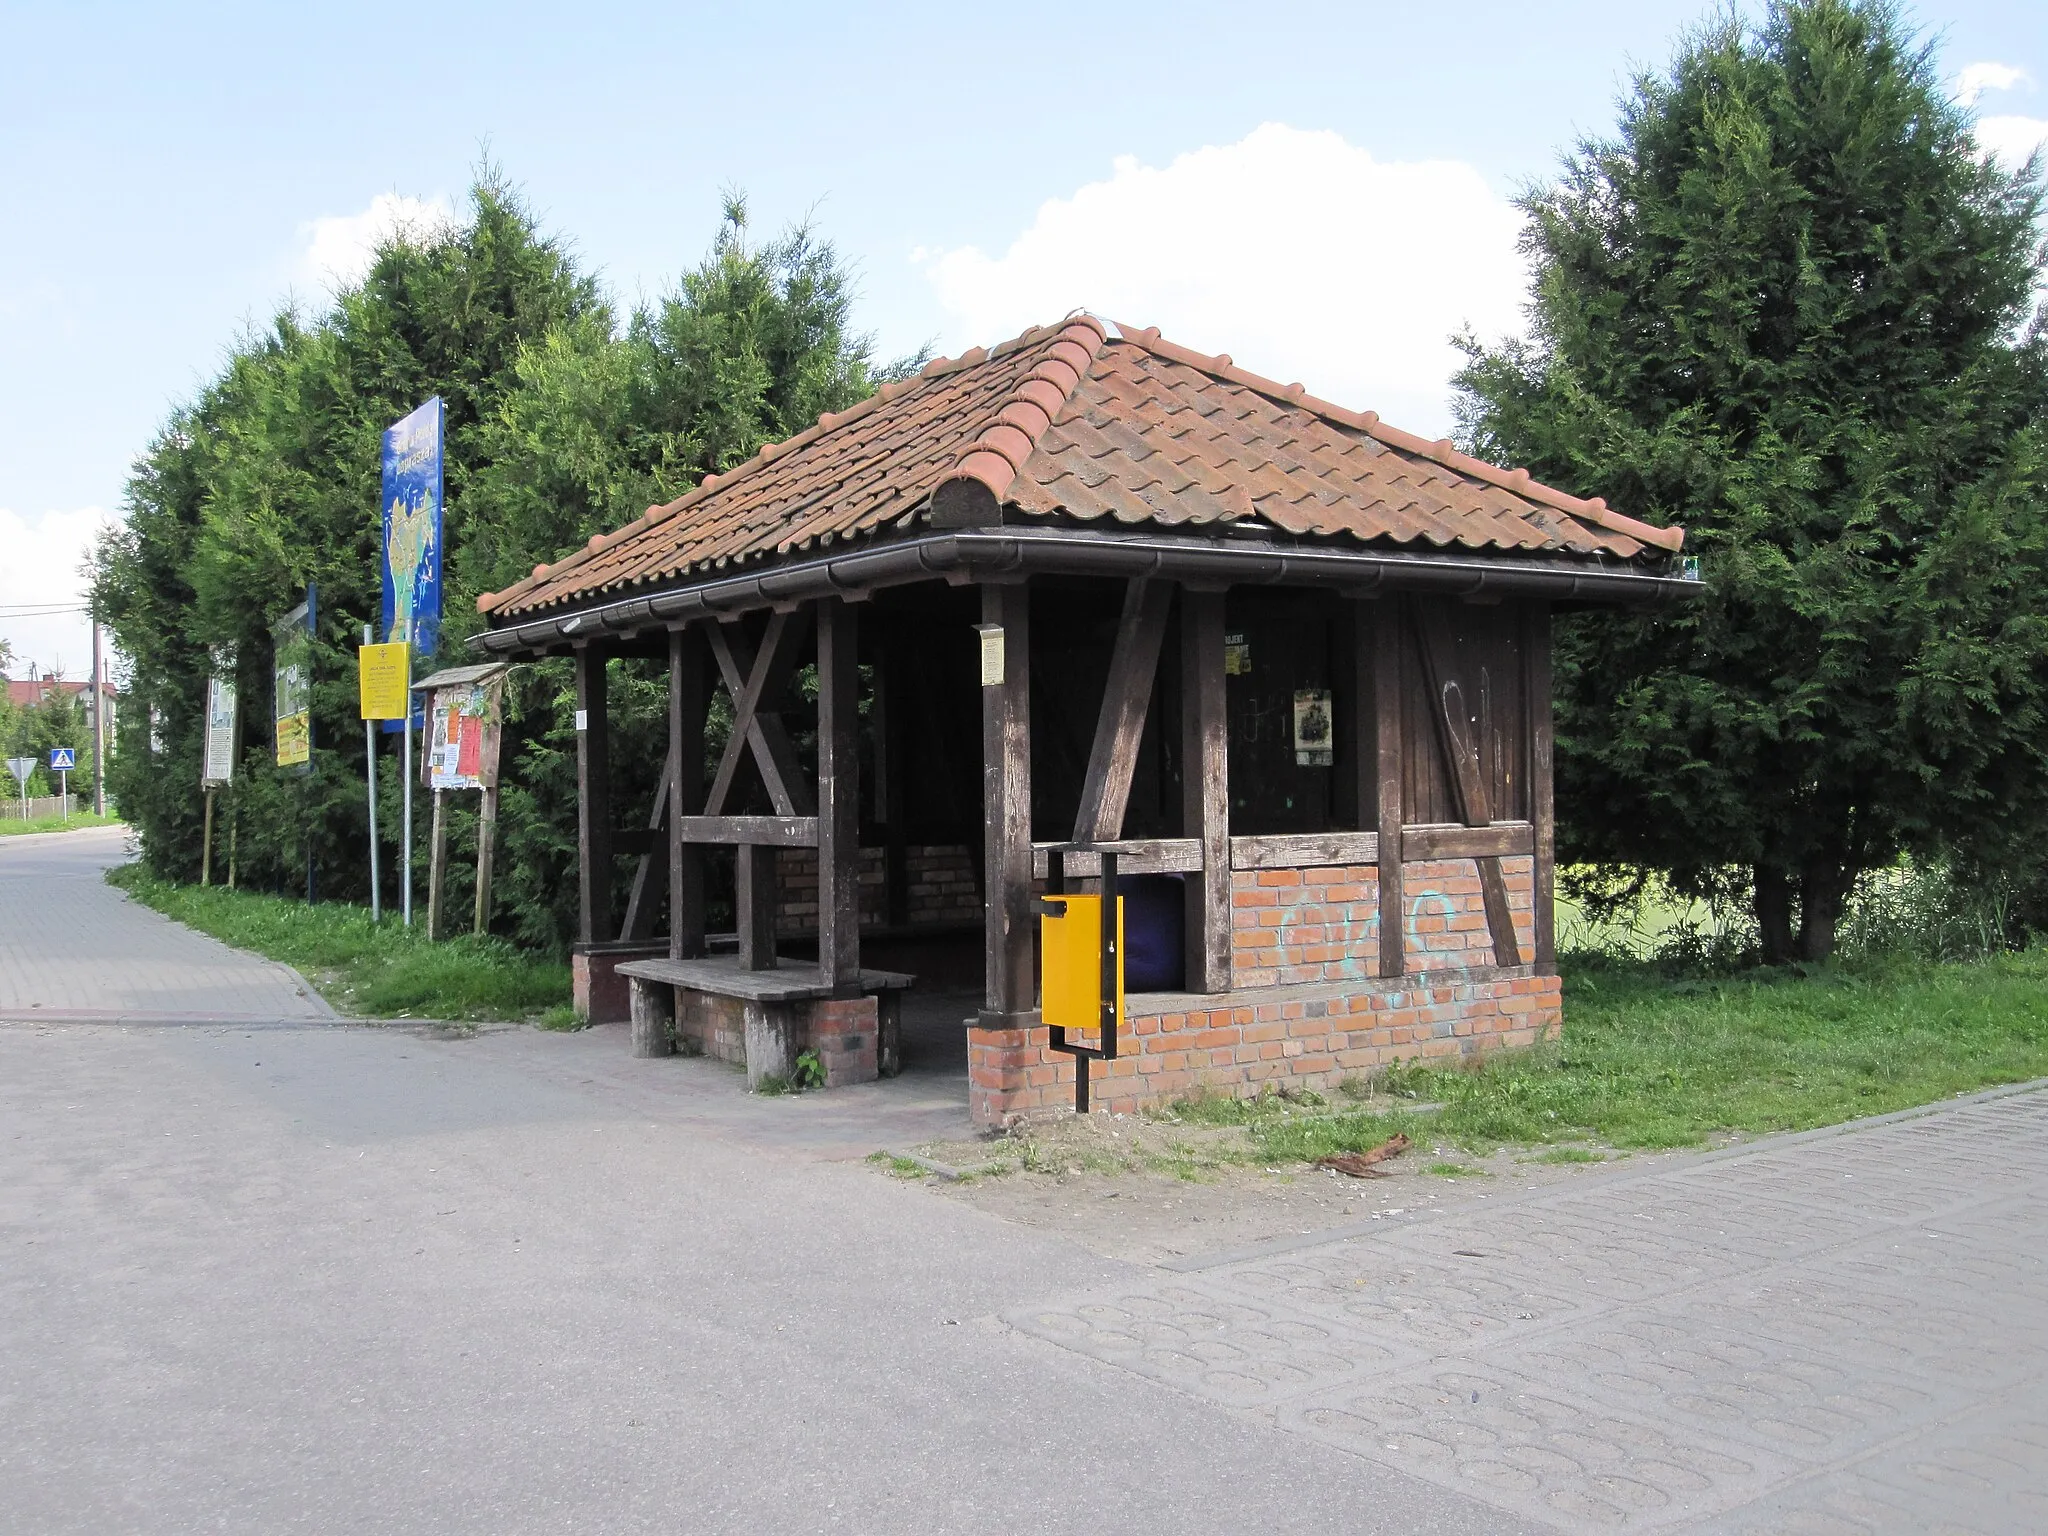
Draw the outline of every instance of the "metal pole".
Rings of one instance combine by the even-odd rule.
[[[413,733],[410,682],[410,647],[408,647],[408,684],[403,734],[402,787],[402,921],[409,928],[412,921],[413,877],[413,796],[412,789]]]
[[[105,816],[104,750],[105,746],[102,638],[100,626],[95,616],[92,626],[93,652],[93,671],[92,694],[94,737],[94,814]]]
[[[379,866],[379,843],[377,813],[377,768],[376,739],[378,721],[365,720],[369,825],[369,854],[371,885],[370,903],[373,922],[381,921],[381,890]],[[362,626],[362,643],[366,647],[372,643],[372,627],[367,623]]]
[[[64,822],[68,826],[69,813],[68,792],[68,770],[60,769],[60,809]]]

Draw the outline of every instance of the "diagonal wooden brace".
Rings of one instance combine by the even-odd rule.
[[[712,783],[704,814],[713,816],[723,814],[743,752],[750,747],[776,812],[784,816],[809,816],[816,813],[812,788],[805,780],[779,713],[762,709],[762,701],[779,690],[794,662],[802,621],[777,612],[769,619],[758,654],[750,654],[743,634],[723,623],[708,626],[711,649],[735,710],[732,731]]]
[[[1103,701],[1076,816],[1074,841],[1084,843],[1115,841],[1120,835],[1166,627],[1173,589],[1170,582],[1137,578],[1128,581]]]
[[[1469,826],[1489,826],[1492,820],[1478,744],[1471,731],[1470,712],[1457,679],[1451,675],[1452,641],[1441,610],[1433,604],[1415,603],[1413,609],[1440,738],[1462,820]],[[1485,855],[1475,859],[1496,964],[1515,967],[1522,963],[1499,855]]]

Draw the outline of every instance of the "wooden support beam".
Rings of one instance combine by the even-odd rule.
[[[750,747],[776,812],[788,817],[814,814],[816,801],[803,776],[779,713],[763,705],[782,691],[799,645],[801,621],[779,611],[769,617],[758,654],[750,653],[738,623],[712,625],[708,632],[711,649],[734,706],[733,728],[706,802],[706,815],[722,812],[744,751]]]
[[[1356,866],[1378,864],[1380,841],[1378,834],[1364,831],[1304,834],[1271,834],[1230,838],[1230,867],[1242,870]]]
[[[1479,752],[1479,739],[1461,684],[1452,673],[1453,641],[1443,608],[1436,603],[1415,604],[1417,634],[1439,736],[1461,816],[1468,826],[1482,827],[1491,825],[1490,807]],[[1498,854],[1475,859],[1496,964],[1513,967],[1522,963]]]
[[[1451,858],[1472,858],[1528,855],[1535,845],[1531,823],[1520,821],[1496,822],[1483,827],[1409,824],[1403,832],[1404,856],[1411,862]]]
[[[476,882],[473,900],[473,932],[480,936],[488,932],[491,915],[495,854],[495,830],[499,805],[499,783],[494,776],[482,790],[478,828],[478,849]]]
[[[1123,839],[1101,846],[1116,855],[1119,875],[1154,873],[1199,873],[1203,867],[1203,845],[1197,838],[1175,839]],[[1064,871],[1067,879],[1094,878],[1100,874],[1098,854],[1069,852],[1064,857]],[[1034,879],[1046,878],[1049,872],[1049,853],[1056,848],[1068,848],[1068,844],[1042,841],[1033,843]]]
[[[819,965],[825,979],[835,990],[851,988],[857,996],[860,981],[858,672],[855,611],[841,598],[819,600],[816,618],[818,691],[817,743],[818,915]]]
[[[1555,886],[1554,734],[1552,708],[1551,617],[1548,605],[1533,601],[1525,607],[1522,631],[1525,693],[1528,712],[1528,803],[1533,832],[1533,964],[1540,974],[1555,974]]]
[[[685,844],[692,847],[707,845],[814,848],[819,846],[820,834],[818,817],[734,816],[691,816],[681,818],[677,832]]]
[[[709,701],[706,642],[701,629],[677,629],[669,634],[669,707],[668,716],[670,785],[669,856],[670,959],[677,961],[702,957],[706,952],[704,853],[683,836],[683,814],[704,803],[705,787],[705,731]]]
[[[1074,842],[1104,842],[1119,839],[1167,621],[1172,589],[1168,583],[1139,578],[1128,581],[1106,686],[1075,821]]]
[[[1028,588],[1021,584],[984,584],[981,589],[983,623],[1000,626],[1005,634],[1003,679],[982,685],[985,956],[985,997],[981,1020],[984,1028],[1023,1028],[1036,1009],[1032,883],[1030,739],[1030,634]]]
[[[1379,912],[1378,969],[1381,977],[1399,977],[1405,970],[1405,901],[1403,871],[1403,824],[1402,655],[1401,598],[1387,597],[1371,604],[1370,622],[1360,621],[1355,630],[1361,644],[1369,643],[1374,717],[1374,781],[1372,802],[1377,807],[1378,897]],[[1365,674],[1368,661],[1360,659],[1360,672]]]
[[[776,884],[774,847],[756,843],[736,847],[736,886],[735,913],[740,965],[743,970],[758,971],[776,969],[775,932]]]
[[[578,755],[578,820],[579,936],[584,943],[601,943],[610,940],[613,869],[606,656],[602,650],[588,644],[576,647],[574,665]]]
[[[1231,842],[1229,832],[1228,743],[1224,664],[1224,593],[1183,590],[1181,598],[1182,833],[1198,842],[1201,866],[1185,883],[1185,986],[1189,992],[1211,994],[1231,989]]]

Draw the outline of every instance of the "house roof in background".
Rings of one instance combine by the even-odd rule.
[[[7,696],[10,703],[18,707],[33,707],[44,701],[50,694],[59,692],[72,695],[85,695],[90,687],[90,681],[48,678],[25,680],[6,680]],[[118,698],[118,689],[110,682],[102,681],[100,686],[102,695],[109,698]]]
[[[1328,401],[1142,331],[1080,315],[993,348],[939,361],[759,455],[503,590],[477,601],[494,620],[633,591],[680,585],[820,548],[882,540],[931,522],[934,492],[975,482],[988,489],[1006,522],[1202,532],[1249,523],[1329,544],[1579,556],[1631,562],[1659,560],[1682,547],[1683,530],[1658,528],[1458,452],[1448,441],[1429,442]]]

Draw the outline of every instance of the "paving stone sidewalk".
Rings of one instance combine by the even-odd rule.
[[[219,1019],[328,1019],[335,1013],[292,969],[237,950],[167,919],[104,884],[104,870],[129,858],[126,828],[0,837],[0,1018],[138,1019],[204,1016]]]
[[[1022,1331],[1530,1519],[1568,1530],[1763,1532],[2033,1532],[2048,1527],[2048,1090],[2008,1092],[1698,1160],[1673,1171],[1617,1177],[1439,1219],[1391,1219],[1369,1234],[1283,1247],[1008,1314]]]

